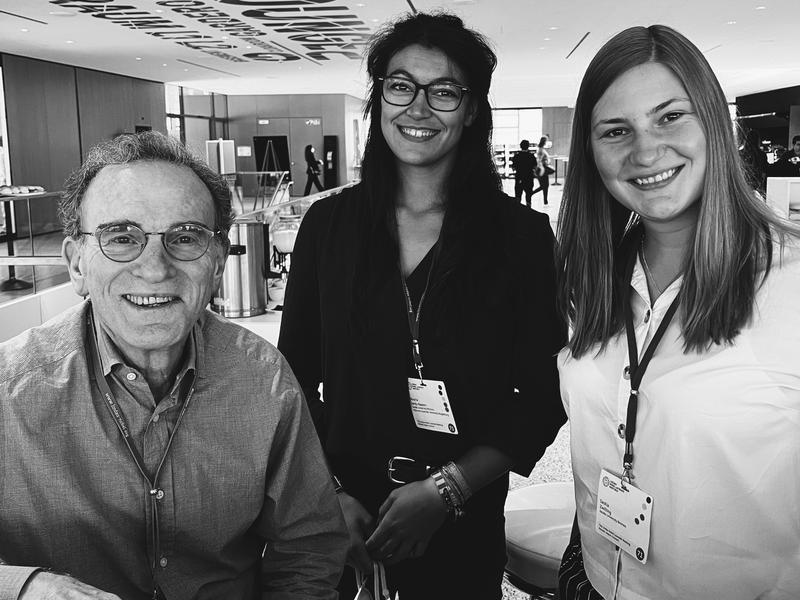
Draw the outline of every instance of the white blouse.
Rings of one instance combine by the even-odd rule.
[[[649,555],[644,566],[595,532],[597,489],[601,468],[621,475],[625,436],[618,427],[625,423],[630,383],[622,374],[628,362],[625,331],[598,354],[599,345],[577,361],[564,349],[559,356],[561,394],[571,425],[571,449],[584,561],[591,583],[604,598],[634,599],[783,600],[800,598],[800,247],[785,248],[782,261],[776,251],[770,274],[757,295],[755,317],[730,346],[718,345],[703,353],[684,353],[679,329],[680,309],[670,324],[640,384],[637,428],[634,443],[634,484],[654,497]],[[642,264],[637,261],[631,283],[631,300],[640,357],[678,291],[682,281],[675,281],[651,306]]]

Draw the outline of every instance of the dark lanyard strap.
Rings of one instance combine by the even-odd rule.
[[[431,278],[440,247],[438,239],[434,247],[434,252],[428,270],[425,287],[421,295],[416,311],[413,308],[410,293],[400,265],[398,265],[407,309],[407,317],[412,340],[412,355],[414,362],[420,381],[423,380],[422,370],[423,364],[421,357],[419,340],[420,328],[420,320],[423,303],[430,285]]]
[[[625,432],[625,451],[623,459],[623,477],[631,480],[634,455],[633,448],[633,442],[635,435],[638,404],[639,387],[648,366],[679,305],[679,296],[676,296],[671,303],[645,351],[640,363],[638,357],[638,351],[633,320],[633,312],[630,300],[623,299],[625,324],[628,348],[630,384],[630,392],[627,409]],[[637,255],[635,251],[631,253],[626,270],[625,282],[631,281]]]
[[[158,486],[158,480],[176,433],[187,410],[194,391],[193,383],[187,394],[177,420],[152,479],[148,476],[141,456],[131,439],[131,433],[126,419],[109,386],[102,369],[100,357],[96,339],[96,330],[90,313],[88,319],[89,328],[87,335],[90,347],[90,354],[95,380],[104,398],[106,406],[110,413],[136,466],[147,485],[152,509],[152,534],[154,549],[152,567],[154,573],[159,559],[160,549],[158,518],[158,503],[164,496],[164,492]],[[154,598],[158,594],[154,590]]]

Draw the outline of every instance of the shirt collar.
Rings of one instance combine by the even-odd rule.
[[[96,341],[102,369],[105,376],[109,375],[116,365],[127,366],[124,357],[102,327],[98,325],[96,317],[95,320]],[[204,318],[203,316],[194,326],[185,345],[181,366],[174,381],[180,382],[186,373],[191,370],[196,371],[199,363],[198,356],[198,343],[202,335],[202,322]],[[94,309],[90,305],[90,310]]]

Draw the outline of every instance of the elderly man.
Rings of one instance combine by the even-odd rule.
[[[205,310],[224,269],[231,216],[229,192],[224,181],[175,142],[157,133],[122,136],[91,151],[86,162],[67,182],[61,210],[66,236],[62,250],[75,290],[88,301],[0,346],[0,564],[0,598],[249,599],[333,599],[345,557],[347,534],[322,453],[298,385],[283,357],[269,343]]]

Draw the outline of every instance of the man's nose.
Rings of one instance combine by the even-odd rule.
[[[138,270],[140,276],[149,281],[159,281],[165,279],[174,273],[174,265],[172,257],[168,254],[163,243],[163,234],[152,234],[147,237],[147,241],[140,256],[134,262]]]

